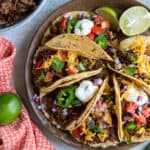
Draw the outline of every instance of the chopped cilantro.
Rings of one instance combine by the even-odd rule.
[[[110,96],[106,96],[106,100],[108,101],[112,101],[114,98],[114,96],[112,95],[108,95]]]
[[[126,142],[128,146],[129,145],[133,143],[132,142],[129,138]]]
[[[136,61],[138,57],[136,55],[132,55],[130,58],[131,63],[132,62]]]
[[[113,112],[115,109],[114,104],[111,104],[109,107],[109,109]]]
[[[88,128],[94,132],[99,133],[103,132],[103,130],[104,129],[100,128],[93,123],[90,123],[88,126]]]
[[[39,75],[37,81],[36,79],[36,84],[37,84],[45,79],[45,76],[43,72],[40,74],[40,77]]]
[[[132,50],[130,48],[126,48],[125,51],[128,52]]]
[[[64,65],[65,65],[63,61],[57,57],[55,58],[54,59],[52,63],[52,69],[56,72],[61,72],[64,67]]]
[[[85,67],[89,64],[88,60],[86,59],[85,58],[82,62]]]
[[[135,67],[127,66],[125,68],[125,73],[126,71],[127,75],[132,76],[135,74],[136,68]]]
[[[77,67],[79,71],[85,71],[86,69],[84,65],[82,64],[84,63],[79,63]]]
[[[131,122],[129,123],[125,126],[125,130],[126,129],[129,131],[133,131],[137,128],[137,124],[135,122]]]

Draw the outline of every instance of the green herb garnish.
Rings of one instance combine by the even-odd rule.
[[[64,65],[65,65],[63,61],[57,57],[55,58],[54,59],[52,63],[52,69],[56,72],[61,72],[64,67]]]
[[[115,109],[114,104],[110,104],[109,109],[113,112]]]
[[[132,143],[131,139],[128,139],[126,142],[127,145],[131,145]]]
[[[136,129],[137,125],[135,122],[131,122],[125,126],[125,130],[126,129],[129,131],[134,131]]]
[[[94,132],[99,133],[103,132],[103,130],[104,129],[100,128],[93,123],[90,123],[88,126],[88,128]]]
[[[86,69],[84,65],[82,64],[84,63],[79,63],[77,67],[79,71],[85,71]]]
[[[85,58],[82,62],[85,67],[89,64],[89,61],[86,59]]]
[[[132,76],[135,74],[136,68],[135,67],[127,66],[125,68],[125,73],[126,71],[127,75]]]
[[[131,63],[132,62],[136,61],[138,57],[136,55],[132,55],[130,58]]]
[[[40,74],[40,77],[39,75],[37,81],[36,79],[36,84],[37,84],[45,79],[45,76],[43,72]]]
[[[130,48],[126,48],[125,51],[128,52],[132,50]]]
[[[112,101],[114,98],[114,96],[112,95],[108,95],[110,96],[106,96],[105,99],[108,101]]]

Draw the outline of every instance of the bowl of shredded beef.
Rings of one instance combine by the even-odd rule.
[[[4,28],[12,26],[21,22],[27,18],[29,17],[27,16],[31,16],[32,13],[39,8],[39,7],[43,2],[45,0],[0,0],[0,29],[4,29]]]

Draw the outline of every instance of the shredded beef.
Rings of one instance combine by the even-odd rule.
[[[121,62],[122,63],[127,64],[127,65],[131,63],[130,58],[133,54],[131,52],[121,51],[122,50],[118,51],[118,55]]]
[[[37,3],[33,0],[0,0],[0,27],[4,27],[12,25],[19,21],[19,20],[23,18],[36,8]]]

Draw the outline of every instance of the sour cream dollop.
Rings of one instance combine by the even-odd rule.
[[[92,82],[88,80],[85,80],[81,82],[79,86],[76,90],[75,92],[75,96],[82,102],[85,103],[89,101],[94,95],[97,90],[98,90],[98,86],[93,85],[93,83]]]
[[[76,25],[75,26],[74,33],[78,35],[88,35],[91,31],[91,30],[94,25],[93,21],[92,21],[88,19],[83,19],[79,21],[78,21]]]
[[[137,104],[137,105],[141,106],[147,103],[149,103],[149,98],[147,94],[142,90],[138,88],[134,88],[133,86],[129,86],[126,92],[124,97],[126,101],[136,102]]]

